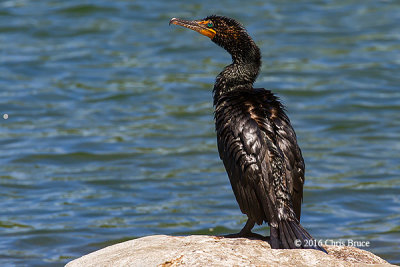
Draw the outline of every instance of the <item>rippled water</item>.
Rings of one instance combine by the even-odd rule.
[[[214,234],[231,233],[240,230],[247,218],[239,211],[217,152],[213,121],[211,90],[216,74],[231,61],[229,55],[204,37],[184,29],[167,26],[170,17],[201,18],[214,13],[235,17],[245,25],[262,51],[264,64],[256,86],[269,88],[278,94],[286,105],[306,161],[307,170],[302,222],[317,239],[349,239],[370,241],[371,246],[363,248],[399,265],[400,215],[400,87],[400,6],[398,1],[246,1],[200,1],[170,2],[157,0],[137,1],[118,0],[110,1],[12,0],[0,2],[0,115],[9,114],[7,120],[0,117],[0,265],[58,266],[84,254],[117,242],[150,234]],[[257,230],[264,234],[268,231],[264,225]]]

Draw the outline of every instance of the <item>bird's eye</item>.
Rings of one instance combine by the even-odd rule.
[[[211,22],[208,22],[207,25],[210,29],[211,28],[215,25]]]

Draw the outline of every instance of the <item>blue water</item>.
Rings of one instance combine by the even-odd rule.
[[[272,89],[285,103],[305,158],[307,171],[303,206],[302,223],[316,239],[370,241],[370,247],[362,247],[395,264],[400,264],[400,87],[400,3],[396,1],[357,0],[337,1],[194,1],[176,2],[155,0],[139,1],[117,0],[112,1],[11,0],[0,3],[0,265],[58,266],[87,253],[121,241],[153,234],[221,234],[237,232],[247,219],[240,213],[216,148],[211,91],[215,77],[230,60],[229,55],[205,37],[183,28],[168,26],[170,17],[200,18],[216,13],[234,17],[244,24],[261,49],[264,63],[256,86]],[[267,234],[267,226],[261,226],[256,231]]]

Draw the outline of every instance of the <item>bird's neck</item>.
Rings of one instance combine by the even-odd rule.
[[[244,49],[238,49],[241,53],[237,53],[234,51],[230,51],[227,49],[232,55],[232,64],[228,65],[224,69],[217,77],[215,82],[213,91],[214,97],[214,106],[218,101],[218,100],[223,94],[234,90],[241,89],[247,89],[251,90],[259,72],[261,65],[261,57],[259,48],[251,41],[251,46]]]

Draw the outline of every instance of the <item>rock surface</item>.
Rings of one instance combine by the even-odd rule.
[[[293,250],[271,249],[268,242],[260,240],[253,240],[245,238],[228,238],[196,235],[192,236],[174,236],[156,235],[135,239],[107,247],[84,256],[68,263],[65,267],[114,266],[161,266],[165,267],[174,266],[367,266],[392,266],[384,260],[369,252],[354,247],[338,246],[324,246],[329,254],[314,250],[297,249]]]

